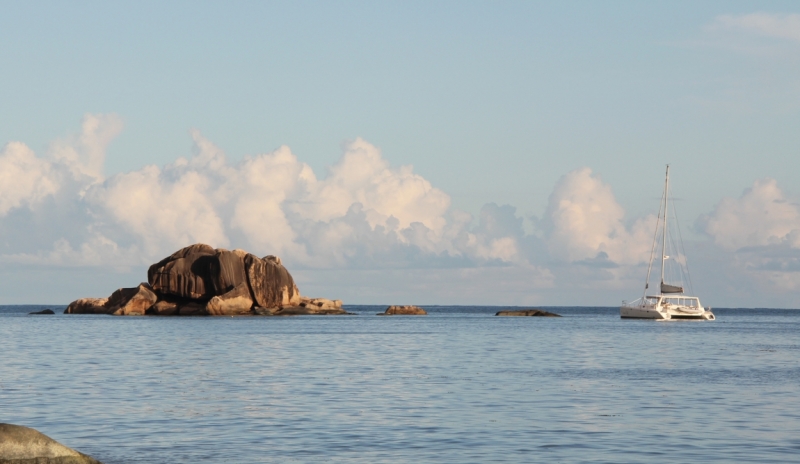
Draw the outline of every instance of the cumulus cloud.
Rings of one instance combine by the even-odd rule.
[[[739,198],[724,198],[717,204],[712,212],[698,219],[698,226],[709,235],[717,247],[728,252],[723,256],[724,266],[731,281],[738,281],[738,288],[745,288],[760,293],[800,291],[800,203],[782,190],[774,179],[767,178],[755,181],[752,187],[745,190]],[[731,274],[732,269],[738,274]]]
[[[606,184],[588,168],[582,168],[564,175],[558,182],[549,198],[544,224],[547,234],[547,243],[552,256],[563,261],[599,261],[634,265],[648,260],[656,222],[655,215],[637,220],[629,227],[624,222],[625,211],[616,200],[610,187]]]
[[[55,193],[59,188],[58,180],[52,171],[50,163],[36,157],[33,151],[25,145],[19,142],[10,142],[0,152],[0,217],[7,215],[13,209],[23,207],[33,207],[39,203],[46,197]]]
[[[718,203],[711,214],[702,219],[704,229],[713,239],[716,244],[729,250],[751,247],[786,244],[793,248],[800,248],[800,208],[795,200],[790,199],[778,186],[774,179],[762,179],[757,181],[737,199],[725,198]]]
[[[534,221],[535,233],[526,233],[521,215],[512,205],[485,204],[476,216],[450,207],[450,197],[408,166],[392,166],[375,146],[359,137],[343,145],[341,157],[320,178],[286,146],[231,163],[223,150],[194,130],[192,154],[162,166],[151,165],[106,177],[103,173],[104,152],[122,126],[117,116],[86,115],[79,134],[55,142],[44,156],[38,156],[22,142],[10,142],[0,152],[0,260],[12,269],[46,267],[109,269],[124,272],[141,268],[190,243],[205,242],[217,247],[244,248],[261,255],[278,254],[304,285],[325,291],[325,285],[307,276],[314,273],[349,289],[341,293],[352,296],[436,292],[428,301],[519,303],[541,302],[549,296],[573,302],[579,289],[592,290],[584,305],[601,295],[624,296],[642,284],[656,223],[656,217],[628,218],[609,185],[587,167],[567,173],[556,182],[543,217]],[[705,269],[715,276],[723,275],[734,291],[753,287],[791,291],[800,290],[800,208],[771,179],[758,181],[738,199],[724,199],[700,224],[715,245],[695,248],[725,273]]]
[[[487,204],[475,226],[471,215],[450,209],[450,197],[407,166],[392,167],[375,146],[359,138],[344,145],[341,158],[321,180],[285,146],[274,151],[246,158],[238,163],[229,162],[223,150],[193,130],[193,155],[164,166],[150,166],[104,178],[103,163],[106,147],[121,130],[121,119],[113,115],[86,115],[80,134],[53,143],[46,158],[38,158],[24,143],[9,143],[0,155],[0,167],[7,180],[0,188],[0,215],[16,214],[19,228],[45,225],[51,231],[72,230],[70,237],[54,236],[23,251],[14,249],[0,257],[5,262],[89,265],[140,265],[157,259],[177,248],[199,241],[219,247],[242,247],[261,254],[278,254],[295,265],[313,268],[357,268],[474,266],[483,263],[521,263],[522,228],[513,208]],[[36,205],[47,205],[49,212],[35,219],[30,213]],[[14,227],[7,221],[0,232],[13,233]],[[58,213],[67,209],[78,212],[71,218]]]
[[[82,129],[79,135],[55,141],[51,145],[49,149],[50,155],[59,163],[67,166],[76,177],[86,176],[94,180],[101,180],[103,176],[103,168],[106,150],[110,142],[121,132],[123,125],[121,118],[115,114],[88,114],[83,118]]]

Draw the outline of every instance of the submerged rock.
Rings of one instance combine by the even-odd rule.
[[[504,310],[500,311],[495,314],[497,316],[513,316],[546,317],[562,317],[557,314],[544,311],[542,310],[530,309],[528,310]]]
[[[254,309],[254,314],[276,316],[305,315],[350,315],[352,314],[343,309],[341,300],[331,300],[323,298],[312,298],[300,297],[300,303],[296,306],[284,306],[280,308],[270,310],[262,307],[258,307]]]
[[[376,315],[427,315],[427,312],[422,308],[417,306],[409,305],[402,306],[398,305],[393,305],[386,308],[385,313],[379,313]]]
[[[39,464],[103,464],[93,458],[65,446],[32,428],[10,424],[0,423],[0,463]]]
[[[51,315],[55,314],[53,310],[49,309],[44,309],[44,310],[33,312],[27,313],[30,315]]]

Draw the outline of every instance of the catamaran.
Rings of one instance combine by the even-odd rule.
[[[673,243],[668,238],[667,218],[669,186],[669,165],[667,165],[664,193],[660,206],[658,221],[652,247],[644,292],[641,298],[631,302],[623,301],[620,311],[621,318],[632,318],[666,320],[681,319],[714,320],[715,317],[710,308],[703,308],[698,297],[685,295],[683,284],[665,283],[665,266],[670,257],[667,253],[668,244]],[[649,283],[659,236],[659,229],[661,229],[661,273],[659,293],[648,295]],[[681,257],[676,253],[677,257],[670,260],[679,266],[679,271],[682,279],[684,273],[680,261],[685,261],[685,257]],[[685,275],[691,286],[687,269]]]

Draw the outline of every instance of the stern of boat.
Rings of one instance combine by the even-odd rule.
[[[670,313],[659,311],[657,307],[649,305],[643,305],[623,304],[620,308],[620,318],[637,319],[671,320]]]

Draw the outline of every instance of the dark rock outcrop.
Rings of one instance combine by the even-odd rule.
[[[216,254],[216,250],[205,244],[195,244],[179,250],[155,264],[151,265],[148,271],[148,282],[156,293],[163,295],[170,295],[190,299],[208,299],[212,296],[210,287],[211,283],[210,270],[212,257]]]
[[[29,464],[101,464],[100,462],[86,455],[65,446],[45,435],[31,428],[10,424],[0,423],[0,463]]]
[[[512,316],[545,317],[562,317],[557,314],[544,311],[542,310],[530,309],[528,310],[504,310],[500,311],[495,314],[497,316]]]
[[[394,305],[387,307],[384,313],[379,313],[376,315],[427,315],[427,312],[423,308],[411,305],[402,306],[398,305]]]
[[[28,314],[33,315],[51,315],[55,314],[53,310],[49,309],[44,309],[44,310],[33,312],[28,313]]]
[[[65,313],[70,314],[155,315],[212,315],[217,316],[250,315],[328,314],[349,314],[342,309],[341,300],[314,299],[301,296],[291,275],[282,264],[280,258],[271,255],[261,258],[242,250],[215,249],[206,244],[196,244],[181,249],[148,268],[148,282],[133,288],[118,289],[109,299],[80,299],[70,304]]]

